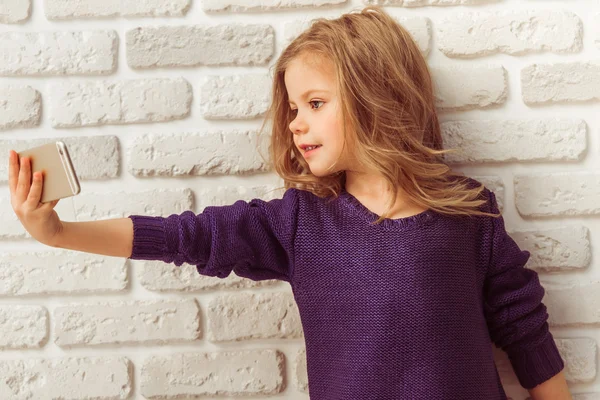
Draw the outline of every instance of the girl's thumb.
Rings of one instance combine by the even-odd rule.
[[[58,199],[44,204],[43,207],[47,208],[54,209],[57,204],[58,203],[60,199]]]

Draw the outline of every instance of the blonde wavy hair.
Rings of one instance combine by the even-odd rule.
[[[444,150],[436,108],[432,79],[424,57],[409,33],[379,6],[368,6],[359,11],[352,11],[336,19],[317,18],[311,21],[311,25],[285,48],[273,67],[272,101],[259,132],[259,137],[271,122],[269,154],[275,170],[284,182],[285,190],[292,187],[309,191],[321,198],[339,196],[345,184],[345,172],[341,171],[320,177],[311,174],[307,163],[295,145],[289,126],[294,117],[289,108],[284,76],[288,63],[299,57],[330,61],[334,66],[338,94],[341,99],[345,142],[362,165],[383,175],[392,191],[392,200],[402,191],[408,200],[417,205],[448,215],[473,215],[500,216],[484,211],[481,206],[488,201],[483,195],[484,185],[452,170],[443,160],[445,153],[457,151],[453,149]],[[388,217],[394,202],[390,202],[385,212],[375,223],[379,223]]]

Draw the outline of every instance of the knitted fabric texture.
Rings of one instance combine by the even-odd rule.
[[[371,225],[378,217],[344,189],[336,200],[322,199],[309,192],[291,188],[280,199],[240,201],[228,206],[208,206],[199,215],[189,211],[164,217],[129,215],[135,227],[131,259],[160,260],[180,266],[184,263],[195,265],[201,275],[224,278],[233,273],[253,280],[278,279],[290,283],[301,317],[306,348],[309,393],[311,400],[368,399],[464,399],[483,400],[506,399],[493,358],[493,344],[507,353],[521,385],[529,389],[556,375],[565,366],[547,324],[547,311],[542,301],[544,293],[536,272],[524,267],[530,256],[530,252],[521,250],[507,233],[502,218],[448,216],[429,210],[410,217],[386,220],[378,225]],[[482,209],[499,212],[494,193],[485,188],[484,194],[488,200]]]

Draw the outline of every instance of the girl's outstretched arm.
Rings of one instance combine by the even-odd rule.
[[[133,222],[133,246],[130,258],[140,260],[158,260],[180,266],[184,263],[195,265],[198,272],[203,275],[224,278],[232,272],[239,276],[255,280],[276,279],[290,281],[294,265],[294,242],[296,237],[297,217],[299,206],[299,189],[289,188],[282,198],[269,201],[254,199],[250,201],[238,200],[234,204],[223,206],[207,206],[199,215],[189,211],[164,217],[133,215],[128,216]]]
[[[62,222],[63,227],[60,232],[56,235],[56,242],[50,244],[54,247],[61,248],[109,256],[123,257],[125,258],[130,256],[132,251],[133,235],[133,222],[128,218],[119,218],[94,221],[74,222]]]

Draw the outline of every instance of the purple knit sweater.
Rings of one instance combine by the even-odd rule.
[[[542,300],[544,291],[535,272],[525,267],[530,252],[521,250],[506,232],[503,219],[488,217],[451,217],[429,210],[414,216],[398,219],[386,219],[381,225],[369,225],[378,218],[347,191],[331,202],[299,189],[288,189],[281,199],[238,201],[231,205],[206,207],[202,213],[185,212],[164,217],[130,215],[135,227],[131,259],[159,260],[179,266],[185,263],[196,265],[199,274],[224,278],[231,273],[254,280],[279,279],[290,283],[300,314],[304,332],[310,398],[314,400],[365,399],[464,399],[483,400],[506,399],[493,358],[493,342],[508,354],[521,385],[530,389],[560,372],[564,365],[547,324],[547,312]],[[495,195],[486,189],[484,193],[488,201],[481,209],[498,212]]]

